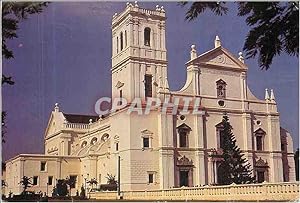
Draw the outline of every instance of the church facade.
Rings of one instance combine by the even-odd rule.
[[[87,182],[92,179],[97,180],[98,184],[105,184],[107,175],[113,175],[120,180],[121,190],[137,190],[166,189],[175,187],[209,185],[218,184],[222,175],[218,166],[219,160],[212,155],[222,153],[222,127],[220,123],[225,112],[228,116],[238,145],[251,165],[258,182],[274,182],[295,181],[295,171],[292,139],[288,131],[280,127],[279,115],[273,90],[265,90],[265,99],[259,99],[252,94],[246,83],[247,67],[240,52],[237,57],[223,47],[220,39],[216,36],[213,49],[198,55],[195,45],[191,45],[190,60],[186,62],[187,79],[183,88],[175,92],[169,89],[167,73],[168,66],[165,33],[166,14],[163,7],[157,7],[152,10],[141,8],[136,4],[128,3],[124,11],[112,17],[112,98],[123,98],[130,102],[139,97],[145,101],[150,98],[158,98],[162,100],[168,98],[172,101],[185,99],[192,101],[199,100],[202,114],[185,114],[169,110],[163,112],[161,106],[152,107],[148,115],[128,114],[126,110],[131,107],[127,105],[117,111],[101,116],[77,115],[64,113],[57,104],[51,113],[44,137],[45,154],[21,154],[7,161],[5,179],[7,186],[4,193],[18,194],[23,190],[19,182],[23,176],[32,177],[33,186],[29,189],[50,194],[57,180],[69,178],[77,181],[71,186],[73,195],[81,186],[90,187]],[[179,110],[185,107],[178,103]],[[188,110],[193,110],[193,106],[189,105]],[[146,105],[142,105],[142,111]]]

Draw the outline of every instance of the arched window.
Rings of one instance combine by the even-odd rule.
[[[94,145],[97,141],[97,138],[95,137],[93,137],[90,144]]]
[[[125,29],[125,47],[127,47],[127,31]]]
[[[120,35],[120,49],[122,52],[123,48],[123,32],[121,32]]]
[[[150,46],[150,39],[151,29],[148,27],[147,26],[144,30],[144,45],[146,46]]]
[[[217,97],[220,98],[225,98],[226,96],[226,84],[227,86],[226,82],[221,79],[217,81],[216,80],[217,92]]]
[[[83,141],[81,145],[82,148],[86,146],[87,145],[87,141]]]

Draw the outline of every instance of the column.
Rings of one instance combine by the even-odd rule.
[[[174,165],[174,151],[172,150],[166,150],[162,149],[160,150],[159,151],[159,166],[160,184],[160,189],[168,189],[174,187],[174,174],[175,170]]]
[[[194,130],[193,128],[195,144],[196,151],[195,152],[195,174],[194,185],[203,185],[207,182],[205,179],[205,163],[204,144],[204,140],[203,136],[204,130],[203,119],[203,115],[198,115],[194,117],[194,126],[196,126]]]
[[[160,113],[158,116],[158,139],[159,157],[160,185],[160,189],[166,189],[170,188],[174,186],[174,175],[175,171],[174,164],[174,153],[173,146],[174,148],[173,135],[173,115],[169,114]]]
[[[295,165],[294,158],[294,154],[289,154],[287,155],[288,157],[289,173],[289,182],[295,182],[296,180],[296,176]]]
[[[282,182],[283,180],[283,173],[282,160],[281,147],[280,132],[279,121],[279,117],[277,116],[268,115],[267,120],[268,125],[268,129],[266,137],[266,142],[269,142],[269,149],[270,153],[269,157],[269,178],[270,182]]]

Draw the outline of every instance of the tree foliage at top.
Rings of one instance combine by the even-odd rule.
[[[246,24],[250,26],[250,30],[246,37],[243,49],[246,53],[246,58],[255,58],[258,54],[258,64],[263,69],[269,69],[275,56],[279,55],[284,52],[291,56],[299,56],[299,2],[236,2],[238,5],[238,16],[246,16]],[[186,14],[186,19],[191,21],[195,19],[206,10],[211,10],[214,14],[219,15],[227,14],[228,10],[226,6],[226,2],[192,2]],[[181,2],[182,7],[190,3],[187,2]]]
[[[217,156],[221,159],[219,167],[220,171],[219,177],[222,179],[218,180],[219,184],[228,185],[233,183],[238,184],[247,184],[255,182],[255,178],[252,175],[251,165],[245,157],[244,159],[244,155],[236,144],[236,140],[234,135],[232,131],[232,127],[230,123],[227,115],[224,115],[221,123],[223,128],[222,131],[223,141],[222,154]]]
[[[2,56],[7,59],[10,59],[14,57],[13,52],[12,50],[8,48],[7,44],[7,40],[13,39],[18,37],[17,32],[19,25],[20,21],[23,20],[27,19],[29,15],[42,12],[44,7],[48,5],[48,3],[46,2],[3,2],[2,5]],[[6,84],[13,85],[14,81],[12,80],[11,76],[5,76],[3,73],[2,78],[2,84]]]

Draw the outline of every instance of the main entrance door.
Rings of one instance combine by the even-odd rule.
[[[189,186],[189,171],[185,170],[181,170],[183,171],[179,171],[179,177],[180,183],[180,187],[185,186]]]

